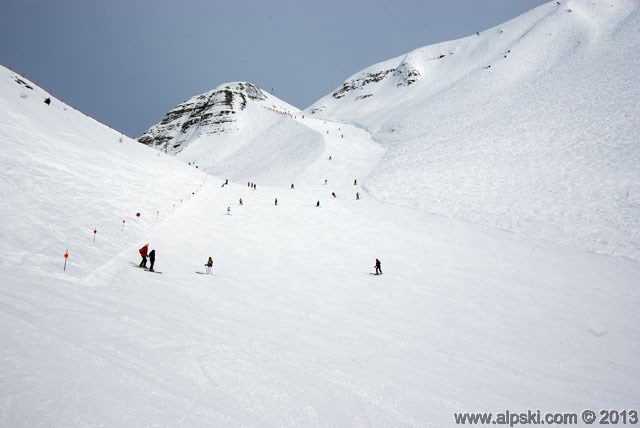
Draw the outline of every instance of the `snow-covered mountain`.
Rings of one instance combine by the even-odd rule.
[[[127,138],[66,105],[26,79],[0,66],[0,255],[0,427],[52,426],[325,427],[456,426],[454,412],[574,412],[579,420],[583,409],[635,409],[640,395],[639,263],[636,259],[639,210],[637,165],[637,89],[629,82],[630,70],[637,68],[639,4],[614,0],[606,3],[551,2],[493,30],[412,53],[365,70],[302,113],[247,83],[226,85],[184,104],[147,136],[158,151]],[[155,274],[138,268],[138,248],[148,242],[156,252]],[[208,256],[214,259],[214,276],[202,275]],[[381,259],[384,275],[372,276],[375,258]],[[225,88],[234,94],[227,105]],[[626,185],[630,195],[616,193]]]
[[[151,128],[140,138],[140,142],[177,156],[186,163],[195,165],[207,172],[237,180],[253,179],[264,184],[291,180],[322,152],[322,136],[296,120],[303,120],[301,111],[246,81],[222,85],[214,90],[196,96],[172,109],[159,124]]]
[[[171,154],[176,154],[184,150],[185,146],[196,140],[203,139],[210,135],[229,133],[243,129],[242,115],[249,103],[255,103],[261,107],[285,114],[298,113],[297,109],[266,93],[256,86],[247,82],[236,82],[223,85],[209,92],[195,96],[171,110],[159,124],[149,129],[144,135],[139,138],[139,142],[156,148]]]
[[[305,110],[305,115],[362,127],[386,150],[383,159],[364,183],[368,191],[378,200],[556,241],[603,254],[613,254],[640,260],[640,184],[639,111],[640,88],[635,77],[640,66],[640,21],[637,1],[578,1],[550,2],[504,24],[461,39],[422,48],[368,68],[347,79],[340,87]],[[273,127],[263,126],[257,138],[237,129],[206,140],[206,148],[200,135],[162,133],[160,139],[169,138],[178,145],[187,139],[201,148],[188,156],[188,161],[218,165],[211,172],[236,171],[234,177],[241,179],[247,150],[233,159],[231,155],[243,140],[249,148],[263,143],[267,154],[270,146],[295,146],[299,129],[278,128],[280,124],[290,125],[292,121],[282,121]],[[253,117],[251,128],[266,121]],[[282,168],[275,159],[271,164],[274,172]],[[306,161],[317,155],[308,147]],[[203,126],[213,133],[218,128]]]
[[[425,47],[366,69],[349,78],[341,87],[306,110],[317,117],[351,123],[367,129],[386,150],[384,159],[367,180],[367,190],[380,200],[563,242],[601,253],[621,255],[640,261],[640,146],[637,139],[640,134],[640,86],[636,77],[640,68],[640,13],[637,1],[574,1],[551,2],[504,24],[463,39]]]

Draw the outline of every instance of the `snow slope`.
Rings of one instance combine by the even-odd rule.
[[[366,183],[367,190],[380,200],[543,238],[604,254],[614,254],[640,261],[640,119],[640,85],[636,82],[640,63],[640,3],[631,0],[609,1],[576,0],[548,3],[504,24],[460,40],[429,46],[373,66],[352,76],[345,84],[307,109],[313,116],[352,123],[367,129],[386,150],[384,159]]]
[[[3,255],[2,267],[6,271],[36,271],[43,275],[49,275],[63,265],[63,255],[67,248],[74,267],[65,276],[81,277],[128,247],[132,238],[140,239],[174,210],[173,205],[188,201],[192,193],[204,182],[206,175],[165,155],[147,148],[65,105],[25,79],[4,68],[0,68],[0,107],[2,111],[0,160],[3,166],[1,187],[3,228],[0,250]],[[78,254],[78,249],[92,243],[94,229],[99,246],[89,246],[90,251]],[[43,102],[48,98],[52,100],[50,106]]]
[[[640,266],[636,260],[580,250],[578,237],[569,245],[416,209],[412,197],[422,182],[400,187],[390,169],[394,165],[417,178],[429,156],[416,152],[415,138],[393,142],[369,122],[368,129],[306,114],[281,115],[249,104],[236,124],[247,138],[215,139],[233,146],[220,158],[194,143],[186,145],[176,157],[198,164],[199,169],[127,139],[52,98],[51,106],[42,102],[49,94],[8,70],[0,67],[1,218],[0,233],[0,426],[213,427],[392,427],[454,426],[454,411],[580,412],[584,409],[637,409],[640,380],[639,288]],[[157,252],[156,275],[137,268],[139,247],[147,241]],[[398,125],[403,117],[424,111],[419,102],[398,107]],[[540,8],[521,18],[523,27],[539,20]],[[214,258],[214,276],[201,275],[208,256]],[[382,260],[383,276],[371,276],[376,256]],[[599,171],[589,183],[595,186],[606,176]],[[68,247],[70,256],[64,272],[62,255]],[[250,178],[259,185],[255,191],[246,186]],[[388,184],[379,184],[383,173],[390,177]],[[379,201],[383,189],[394,190]],[[218,175],[202,173],[211,167]]]

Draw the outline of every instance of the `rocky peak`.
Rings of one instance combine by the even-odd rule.
[[[162,121],[145,132],[138,140],[139,142],[173,154],[180,152],[188,141],[197,136],[225,133],[236,129],[237,114],[246,108],[248,101],[263,101],[267,98],[260,88],[250,83],[244,82],[236,82],[220,86],[212,91],[195,96],[185,102],[180,104],[166,114]]]

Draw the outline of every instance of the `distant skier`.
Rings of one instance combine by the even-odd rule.
[[[147,242],[143,247],[139,249],[139,252],[142,258],[142,260],[140,264],[139,263],[139,267],[144,267],[145,269],[147,265],[147,261],[148,249],[149,245]]]
[[[51,104],[51,100],[49,97],[45,99],[44,102],[45,104],[49,105]]]
[[[324,181],[325,186],[326,185],[328,184],[328,180],[326,178]]]
[[[377,275],[381,275],[382,273],[381,267],[381,263],[379,259],[376,258],[375,264],[376,274]]]
[[[332,156],[330,154],[329,159],[330,160],[332,160]]]
[[[149,258],[150,264],[149,271],[154,272],[155,254],[155,249],[153,249],[149,254]]]
[[[239,205],[243,206],[241,205],[243,205],[243,201],[241,197],[239,200]]]
[[[357,185],[357,179],[354,179],[354,186]]]
[[[291,189],[294,189],[294,185],[292,182],[291,187]]]
[[[225,181],[225,185],[228,185],[229,180],[227,178]]]
[[[227,215],[230,215],[231,211],[230,207],[228,205],[227,210]]]
[[[212,274],[212,270],[213,262],[212,257],[209,257],[207,262],[205,265],[206,269],[206,273],[208,274]]]
[[[336,198],[336,196],[335,192],[332,192],[332,197]]]
[[[320,201],[317,201],[316,207],[320,207]]]
[[[275,198],[275,206],[279,205],[278,204],[278,200],[279,199]]]
[[[359,192],[356,192],[356,200],[359,200],[360,199],[360,195]]]

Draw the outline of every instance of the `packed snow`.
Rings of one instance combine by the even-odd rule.
[[[333,427],[455,426],[453,412],[542,410],[580,413],[584,409],[638,409],[640,370],[638,220],[640,212],[638,158],[637,90],[628,79],[637,61],[639,6],[617,0],[610,3],[552,2],[479,36],[429,47],[365,72],[400,69],[339,98],[328,96],[306,111],[269,109],[250,101],[233,123],[234,131],[211,135],[202,129],[173,156],[137,143],[81,114],[12,71],[0,67],[1,214],[0,235],[0,426]],[[449,61],[453,50],[456,64],[444,65],[432,81],[426,64],[413,73],[407,64],[443,52]],[[489,54],[519,42],[522,57],[484,70]],[[147,242],[157,254],[154,273],[138,268],[138,249]],[[606,51],[616,39],[627,55]],[[612,121],[607,133],[595,134],[607,116]],[[375,258],[381,259],[383,275],[373,275]],[[214,275],[206,275],[204,265],[211,255]],[[539,52],[558,43],[548,57]],[[583,92],[570,98],[568,86]]]

